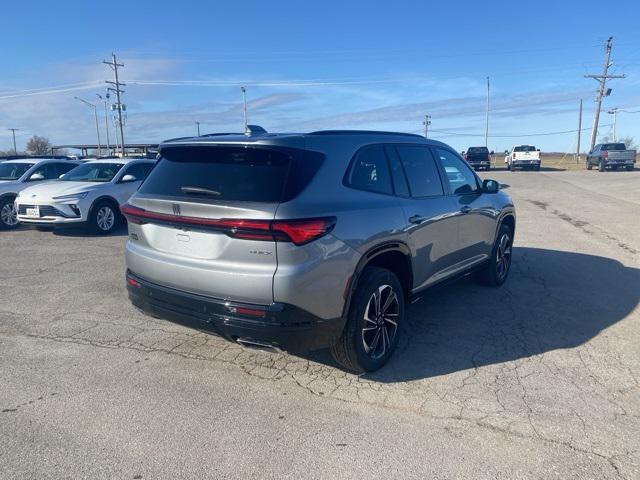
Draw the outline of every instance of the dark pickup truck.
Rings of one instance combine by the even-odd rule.
[[[487,147],[469,147],[467,151],[462,153],[465,160],[476,170],[483,168],[487,170],[491,170],[491,155],[495,152],[491,151],[490,153]]]
[[[624,168],[629,171],[633,170],[636,159],[636,151],[627,149],[625,143],[604,143],[596,145],[592,151],[586,156],[586,167],[589,171],[596,165],[601,173],[607,169],[613,169]]]

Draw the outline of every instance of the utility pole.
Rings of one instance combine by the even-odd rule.
[[[485,143],[485,147],[488,147],[488,141],[489,123],[489,119],[490,97],[490,81],[488,76],[486,77],[487,81],[487,88],[486,109],[486,117],[485,134],[484,139]]]
[[[197,126],[197,136],[200,137],[200,122],[198,121],[195,122]]]
[[[428,128],[430,124],[431,126],[431,116],[429,115],[425,115],[425,118],[423,122],[422,121],[424,128],[424,135],[425,139],[427,138],[428,134]]]
[[[612,141],[615,142],[617,141],[616,131],[617,115],[619,108],[615,107],[610,110],[607,111],[608,114],[612,114],[613,115],[612,136]]]
[[[578,130],[577,130],[576,157],[576,164],[578,164],[580,160],[581,133],[582,127],[582,119],[583,103],[583,99],[580,99],[579,106],[579,107]]]
[[[110,150],[109,127],[108,126],[108,116],[107,99],[102,97],[102,95],[98,94],[96,94],[97,97],[104,102],[104,117],[106,133],[106,141],[107,155],[109,156],[111,155]]]
[[[596,140],[602,101],[603,97],[609,95],[611,91],[610,89],[606,90],[606,83],[607,79],[625,78],[626,75],[609,75],[608,71],[611,65],[610,58],[611,54],[613,37],[609,37],[606,44],[605,51],[605,59],[603,67],[603,72],[600,74],[585,75],[585,78],[592,78],[599,82],[599,87],[596,98],[596,107],[594,115],[593,125],[591,134],[590,151],[593,150]]]
[[[112,53],[112,62],[103,61],[104,64],[108,65],[114,70],[115,82],[111,81],[107,81],[105,82],[116,87],[107,89],[116,92],[116,101],[117,99],[116,107],[118,115],[118,125],[120,133],[121,147],[121,155],[125,157],[125,143],[123,130],[122,111],[121,94],[125,92],[119,87],[127,85],[120,82],[118,74],[118,67],[124,67],[124,64],[117,63],[116,54]]]
[[[74,99],[78,100],[91,108],[93,108],[94,112],[96,130],[98,147],[98,156],[101,156],[102,152],[102,149],[100,136],[98,119],[97,112],[97,106],[83,99],[76,96],[75,95]]]
[[[9,131],[12,131],[13,141],[13,147],[14,154],[17,154],[16,140],[15,135],[15,131],[20,130],[16,128],[8,128]]]
[[[246,92],[246,88],[242,85],[241,90],[241,91],[243,95],[243,111],[244,131],[245,135],[249,133],[247,115],[247,111]]]

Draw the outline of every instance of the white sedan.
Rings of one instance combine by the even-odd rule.
[[[138,188],[155,164],[153,160],[139,159],[114,158],[90,161],[78,166],[61,177],[57,181],[28,188],[22,191],[15,200],[18,220],[22,223],[34,225],[38,227],[51,227],[82,224],[92,229],[95,233],[104,234],[110,233],[117,227],[120,217],[119,208]]]

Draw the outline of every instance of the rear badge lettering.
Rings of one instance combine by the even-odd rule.
[[[273,252],[268,251],[254,250],[250,250],[249,252],[250,254],[259,255],[272,255]]]

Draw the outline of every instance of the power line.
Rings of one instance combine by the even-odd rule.
[[[557,131],[549,132],[545,132],[522,134],[492,134],[492,139],[493,137],[500,138],[516,138],[525,137],[548,136],[565,134],[578,132],[578,129],[574,129],[572,130]],[[448,135],[468,137],[483,137],[485,133],[464,133],[456,132],[448,130],[436,129],[431,129],[432,132],[442,133]],[[579,131],[588,131],[590,128],[583,128]],[[420,132],[420,130],[416,130],[415,133]],[[602,126],[610,126],[610,124]]]

